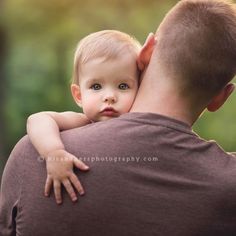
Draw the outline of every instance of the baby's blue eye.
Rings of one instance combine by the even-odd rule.
[[[94,90],[99,90],[103,87],[99,84],[93,84],[90,88]]]
[[[122,83],[119,85],[119,89],[124,90],[129,89],[129,88],[128,84],[124,83]]]

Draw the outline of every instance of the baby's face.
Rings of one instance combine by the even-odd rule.
[[[81,66],[79,77],[80,83],[81,101],[82,107],[84,112],[89,119],[95,121],[102,121],[117,117],[129,111],[134,101],[138,88],[138,74],[136,62],[136,58],[129,53],[124,53],[123,55],[115,59],[104,60],[104,58],[97,58],[90,61]]]

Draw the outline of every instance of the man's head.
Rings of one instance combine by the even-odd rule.
[[[233,90],[232,86],[226,86],[232,79],[236,72],[236,11],[235,6],[227,1],[219,0],[182,0],[168,13],[159,27],[156,33],[157,41],[148,70],[153,72],[157,77],[161,75],[164,80],[173,87],[180,97],[188,99],[193,106],[195,104],[207,107],[211,110],[217,109],[226,99]],[[216,96],[221,93],[222,102],[217,101],[217,106],[211,104]]]
[[[88,118],[94,121],[106,120],[120,115],[129,111],[130,108],[133,103],[138,87],[138,79],[139,75],[136,61],[141,47],[137,40],[126,34],[115,30],[105,30],[99,32],[93,33],[81,40],[76,50],[74,62],[73,83],[71,87],[72,94],[77,104],[81,106]]]

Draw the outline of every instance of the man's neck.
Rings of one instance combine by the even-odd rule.
[[[139,90],[134,103],[130,111],[131,112],[146,112],[155,113],[170,117],[181,121],[188,124],[188,125],[192,126],[202,112],[194,106],[194,110],[186,101],[187,99],[182,98],[176,94],[176,88],[172,89],[167,86],[164,86],[159,83],[152,84],[149,80],[145,78],[142,83]]]

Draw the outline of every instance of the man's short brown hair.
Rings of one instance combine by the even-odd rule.
[[[176,83],[184,94],[188,95],[189,91],[199,95],[205,99],[211,97],[216,94],[234,77],[236,70],[236,12],[235,5],[228,1],[220,0],[181,0],[166,17],[160,26],[157,32],[157,49],[155,54],[163,67],[165,71],[172,74],[177,81]]]

